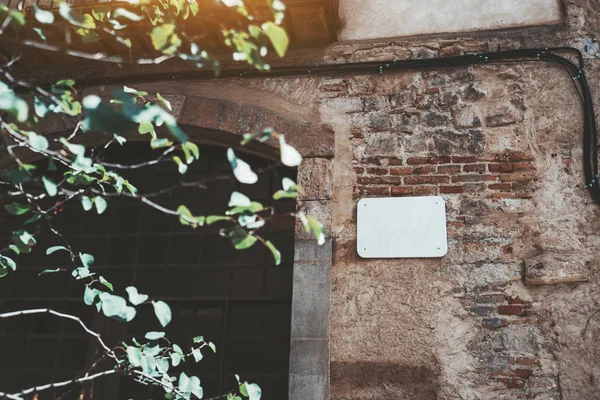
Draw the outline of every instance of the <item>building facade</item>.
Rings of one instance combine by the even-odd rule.
[[[581,50],[595,103],[599,105],[600,53],[595,37],[600,33],[600,4],[597,0],[434,1],[427,5],[411,0],[362,2],[342,0],[305,5],[289,1],[297,45],[280,64],[307,67],[296,75],[197,79],[176,65],[170,80],[161,67],[116,70],[96,65],[70,72],[83,82],[93,76],[85,92],[107,93],[121,82],[131,82],[137,89],[160,93],[174,105],[178,120],[197,142],[229,145],[241,134],[270,126],[283,133],[305,158],[297,171],[307,210],[327,226],[327,242],[321,247],[298,225],[295,233],[288,398],[292,400],[423,399],[599,399],[600,322],[594,314],[600,307],[598,222],[600,210],[583,185],[582,106],[571,75],[559,66],[541,62],[515,62],[393,71],[384,68],[356,73],[312,74],[314,66],[416,60],[530,48],[574,47]],[[436,259],[361,259],[356,252],[356,203],[364,197],[443,196],[447,206],[448,254]],[[47,130],[57,132],[67,128],[58,120]]]

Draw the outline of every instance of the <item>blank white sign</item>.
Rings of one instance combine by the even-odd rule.
[[[359,255],[364,258],[428,258],[443,257],[447,252],[446,210],[444,198],[436,196],[424,197],[383,198],[361,199],[357,207],[357,250]]]

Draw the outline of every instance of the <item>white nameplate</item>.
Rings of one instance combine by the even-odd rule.
[[[357,250],[359,255],[364,258],[432,258],[443,257],[447,252],[446,208],[444,199],[437,196],[428,196],[424,197],[380,198],[362,199],[358,202],[357,211]]]

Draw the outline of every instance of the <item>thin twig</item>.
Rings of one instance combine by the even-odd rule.
[[[75,378],[68,380],[60,382],[54,383],[49,383],[44,385],[32,387],[21,391],[21,392],[16,393],[12,396],[17,396],[30,394],[35,392],[39,392],[44,390],[66,386],[71,384],[80,383],[93,380],[97,378],[123,372],[115,369],[111,369],[91,375],[86,376],[79,378]]]

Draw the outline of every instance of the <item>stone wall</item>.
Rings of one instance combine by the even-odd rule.
[[[293,333],[299,346],[293,351],[291,400],[320,400],[329,397],[336,400],[403,399],[596,399],[600,390],[599,346],[600,316],[587,320],[600,307],[599,286],[600,210],[583,187],[582,156],[582,109],[571,79],[562,68],[541,63],[512,63],[501,65],[410,72],[319,77],[257,78],[216,81],[157,82],[136,88],[163,93],[183,104],[179,118],[186,124],[231,131],[260,128],[272,120],[310,157],[300,167],[299,177],[310,209],[325,223],[334,250],[330,277],[313,270],[322,264],[315,249],[301,250],[310,242],[299,230],[295,280],[303,285],[295,288],[296,325],[305,331]],[[537,47],[574,46],[584,50],[584,43],[600,31],[599,0],[567,0],[562,3],[564,21],[561,25],[500,32],[338,43],[326,49],[294,52],[283,62],[291,64],[316,64],[444,57],[476,52]],[[449,253],[441,259],[361,260],[356,253],[356,202],[362,197],[441,195],[447,202]],[[595,58],[587,58],[586,68],[597,108],[599,104],[600,65]],[[331,319],[312,324],[311,312],[327,315],[331,298]],[[234,115],[264,116],[235,121]],[[205,123],[217,113],[221,119]],[[323,293],[331,285],[330,297]]]

